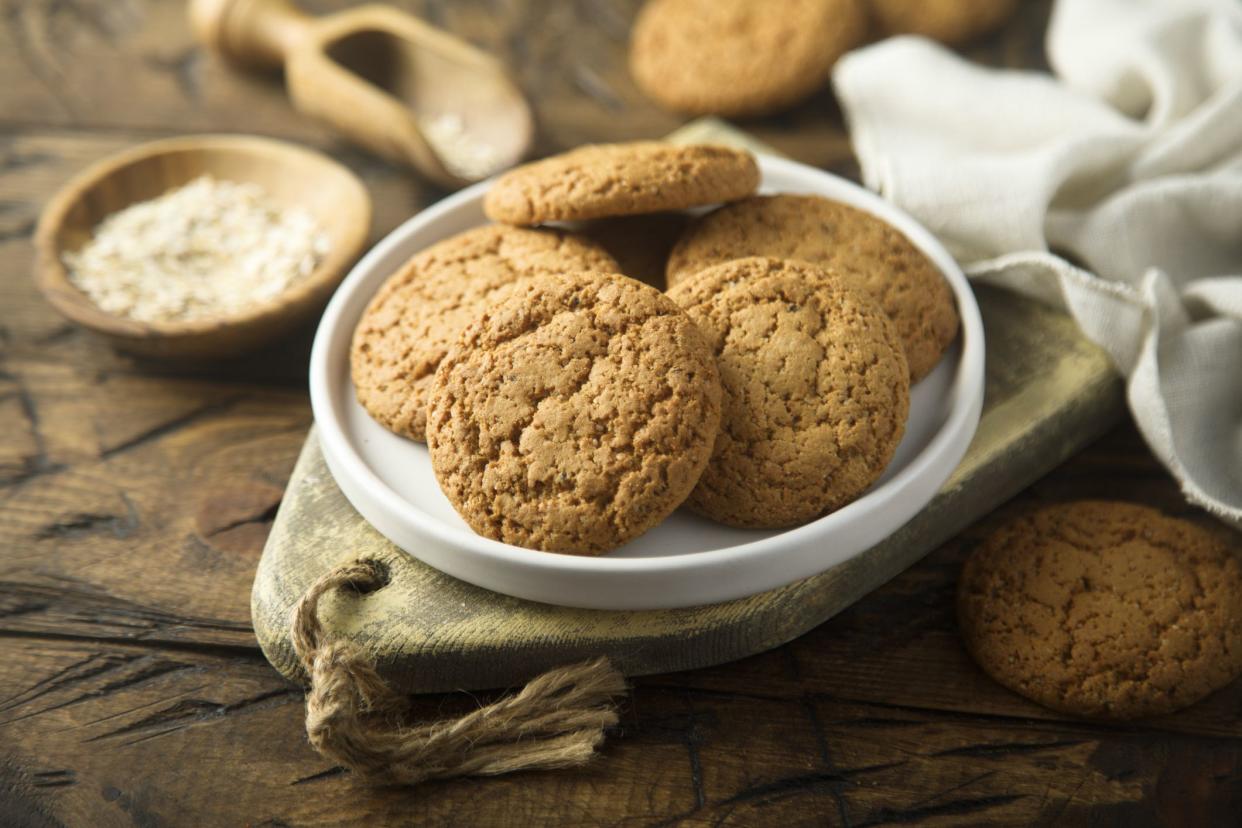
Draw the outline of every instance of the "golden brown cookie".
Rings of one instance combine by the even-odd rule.
[[[422,441],[428,395],[435,369],[460,331],[495,300],[499,292],[521,277],[547,272],[616,270],[616,261],[592,242],[564,232],[493,225],[470,230],[440,242],[416,254],[383,284],[358,322],[351,346],[351,372],[358,400],[375,420],[397,434]]]
[[[1152,508],[1121,502],[1081,501],[1050,506],[1011,520],[986,539],[965,564],[958,588],[958,621],[968,650],[987,673],[1010,689],[1052,709],[1081,716],[1124,719],[1170,712],[1191,704],[1232,681],[1242,670],[1242,573],[1236,553],[1238,536],[1165,515]]]
[[[744,256],[767,256],[802,260],[830,267],[842,275],[858,277],[894,321],[903,344],[914,382],[930,372],[956,336],[959,321],[952,290],[936,266],[898,230],[869,213],[829,199],[808,195],[757,196],[721,208],[695,221],[670,253],[667,276],[670,287],[700,269]]]
[[[731,261],[701,272],[670,289],[669,296],[683,307],[706,335],[716,355],[724,391],[721,427],[712,459],[686,505],[719,522],[742,527],[783,527],[811,521],[855,499],[883,473],[904,433],[909,406],[908,367],[892,323],[870,296],[826,270],[803,262],[756,257]]]
[[[690,114],[719,114],[727,116],[751,116],[769,113],[790,106],[826,85],[836,59],[865,40],[869,23],[864,0],[782,0],[760,3],[749,0],[649,0],[639,13],[630,36],[629,71],[642,91],[662,107]]]
[[[436,372],[426,432],[433,468],[445,495],[478,534],[529,548],[584,555],[604,554],[662,522],[692,490],[711,454],[720,419],[721,384],[711,350],[691,319],[661,292],[621,275],[576,274],[531,278],[513,286],[505,299],[465,330]]]
[[[963,43],[996,29],[1009,19],[1017,7],[1017,0],[869,0],[877,31],[882,36],[906,34],[922,35],[952,45]]]
[[[493,220],[526,226],[551,221],[569,221],[675,210],[740,199],[754,192],[759,182],[759,170],[752,155],[748,151],[713,145],[677,145],[653,142],[589,145],[514,169],[499,177],[484,197],[484,212]]]

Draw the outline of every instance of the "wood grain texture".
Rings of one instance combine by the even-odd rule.
[[[292,138],[323,146],[340,145],[328,129],[297,117],[275,77],[251,76],[236,72],[196,43],[186,19],[184,3],[172,0],[4,0],[5,23],[0,29],[0,71],[8,81],[0,89],[0,123],[18,128],[54,126],[96,130],[131,129],[145,132],[238,131]],[[646,100],[628,76],[625,49],[630,23],[643,0],[395,0],[387,4],[410,12],[478,46],[508,65],[532,102],[539,130],[534,152],[537,156],[587,142],[659,137],[676,129],[683,121]],[[748,131],[792,157],[842,173],[856,169],[838,107],[826,89],[789,112],[745,124]],[[1021,2],[1018,16],[998,35],[963,49],[971,58],[990,65],[1043,67],[1042,38],[1050,0]],[[297,0],[301,7],[319,17],[357,5],[349,0]]]
[[[1067,719],[1009,694],[974,667],[958,642],[949,597],[963,558],[992,526],[1012,511],[1063,496],[1121,494],[1170,510],[1184,508],[1174,486],[1145,452],[1134,430],[1124,427],[1075,457],[1003,509],[966,531],[875,593],[787,646],[728,665],[636,680],[619,725],[596,762],[580,770],[432,783],[416,791],[369,789],[321,761],[303,741],[301,692],[273,673],[256,650],[0,634],[6,656],[0,670],[0,823],[41,825],[388,824],[734,825],[1226,825],[1242,800],[1241,682],[1180,714],[1133,725],[1100,725]],[[467,710],[494,694],[414,697],[413,715],[426,719]]]
[[[236,75],[194,47],[178,0],[0,0],[0,376],[0,826],[304,825],[958,825],[1233,825],[1242,806],[1242,683],[1175,715],[1127,726],[1100,726],[1065,719],[1019,699],[976,670],[958,644],[949,601],[961,560],[994,521],[1013,510],[1070,497],[1118,497],[1187,512],[1177,488],[1129,424],[1116,428],[865,599],[785,646],[722,666],[639,679],[598,762],[579,771],[436,783],[414,791],[368,789],[321,761],[304,742],[301,691],[274,672],[260,654],[248,617],[249,588],[277,504],[311,422],[304,389],[309,331],[244,361],[186,373],[120,356],[65,323],[33,288],[30,234],[41,206],[70,175],[110,153],[152,137],[187,131],[246,131],[292,138],[326,149],[361,175],[375,199],[374,240],[441,193],[294,117],[277,80]],[[663,135],[678,123],[640,98],[624,76],[624,38],[638,0],[431,0],[399,3],[506,58],[539,108],[542,153],[590,140]],[[849,173],[854,163],[831,95],[824,93],[793,112],[745,127],[793,158]],[[1000,35],[967,50],[990,64],[1037,68],[1049,1],[1036,0]],[[474,707],[474,698],[455,694],[416,697],[413,714],[426,719]],[[349,0],[306,1],[317,14],[345,7]]]

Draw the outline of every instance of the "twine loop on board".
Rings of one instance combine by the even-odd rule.
[[[531,680],[522,690],[456,719],[406,726],[399,720],[407,705],[404,697],[391,689],[377,672],[372,658],[353,642],[326,637],[317,613],[320,599],[334,589],[348,589],[365,594],[388,584],[388,566],[377,560],[358,560],[339,566],[313,582],[291,613],[291,640],[310,683],[306,701],[306,725],[309,742],[323,757],[377,782],[412,785],[430,779],[472,775],[495,775],[520,770],[572,767],[587,762],[604,739],[604,730],[618,722],[614,698],[625,694],[624,677],[604,658],[553,669]]]

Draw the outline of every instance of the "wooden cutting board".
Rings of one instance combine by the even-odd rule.
[[[1067,315],[1001,289],[976,286],[986,333],[986,384],[983,417],[966,457],[931,503],[895,535],[848,562],[818,576],[745,599],[692,609],[630,612],[570,609],[525,601],[487,591],[444,575],[396,548],[359,516],[334,484],[312,429],[295,467],[257,570],[252,595],[252,619],[261,648],[278,671],[295,681],[301,679],[288,636],[289,611],[311,581],[338,564],[361,556],[381,559],[390,566],[390,584],[365,596],[331,596],[320,605],[326,629],[371,646],[382,671],[394,685],[413,693],[516,685],[549,667],[605,653],[628,675],[670,672],[730,661],[773,648],[815,627],[897,575],[953,535],[1037,479],[1115,423],[1124,413],[1123,387],[1105,354],[1082,336]],[[677,132],[670,140],[724,142],[769,151],[720,121],[705,118]]]

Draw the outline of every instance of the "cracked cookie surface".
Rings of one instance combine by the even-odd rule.
[[[396,434],[422,441],[430,386],[435,369],[458,334],[515,281],[537,273],[575,271],[613,271],[618,264],[595,243],[568,233],[493,225],[470,230],[440,242],[416,254],[381,286],[357,325],[351,347],[351,373],[358,400],[374,419]]]
[[[721,208],[694,221],[679,240],[669,257],[667,279],[670,287],[706,267],[744,256],[767,256],[808,261],[860,280],[893,320],[897,327],[915,383],[931,371],[956,336],[959,322],[953,292],[936,266],[896,228],[865,212],[842,203],[814,195],[757,196]]]
[[[754,115],[769,113],[791,105],[826,85],[836,58],[864,41],[869,26],[864,0],[785,0],[779,4],[757,3],[752,0],[650,0],[641,10],[632,29],[629,52],[629,68],[636,83],[647,96],[664,107],[689,114]]]
[[[433,468],[444,493],[465,521],[480,535],[529,548],[584,555],[602,554],[623,544],[664,520],[689,494],[711,454],[720,419],[721,387],[712,351],[692,320],[662,293],[628,277],[596,273],[536,277],[516,283],[504,299],[464,331],[436,372],[426,431]]]
[[[669,290],[669,296],[682,306],[705,334],[717,358],[724,393],[720,433],[710,462],[686,506],[721,523],[743,527],[784,527],[811,521],[855,499],[883,473],[904,433],[909,407],[908,367],[892,323],[871,297],[827,270],[802,262],[755,257],[731,261],[698,273]]]
[[[753,156],[744,150],[712,145],[677,145],[650,141],[615,144],[590,145],[515,168],[500,176],[484,196],[484,211],[491,220],[523,225],[640,214],[680,209],[740,199],[756,191],[760,175]]]
[[[1014,691],[1052,709],[1088,717],[1125,719],[1171,712],[1197,701],[1242,674],[1242,574],[1237,555],[1237,536],[1220,527],[1207,528],[1134,503],[1081,501],[1050,506],[1012,519],[987,538],[965,564],[958,587],[959,625],[968,650],[988,674]]]

